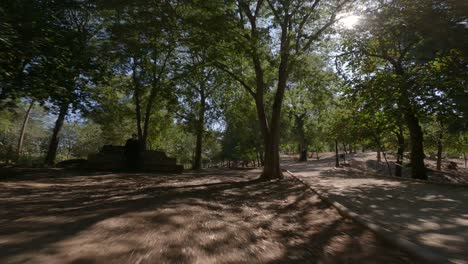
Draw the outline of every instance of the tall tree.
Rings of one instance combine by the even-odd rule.
[[[291,116],[294,121],[293,127],[295,128],[296,136],[298,141],[299,157],[299,161],[306,161],[308,148],[310,140],[307,136],[307,130],[314,129],[310,127],[314,118],[319,120],[321,112],[325,111],[326,105],[332,98],[334,90],[334,86],[337,80],[335,75],[331,70],[327,68],[322,58],[318,56],[307,56],[302,62],[302,66],[297,68],[295,72],[292,73],[289,88],[286,93],[285,104],[285,111]]]
[[[258,119],[264,143],[264,151],[265,155],[262,179],[273,179],[282,177],[279,154],[280,124],[283,100],[290,76],[302,56],[312,49],[315,41],[319,40],[337,20],[338,13],[342,12],[352,0],[315,1],[297,0],[280,1],[272,0],[259,0],[255,1],[239,0],[236,1],[214,1],[207,4],[200,4],[200,8],[209,11],[210,15],[200,20],[198,24],[203,25],[217,23],[210,30],[215,32],[208,43],[221,51],[217,53],[214,64],[240,83],[245,88],[255,101]],[[221,18],[226,21],[220,26]]]
[[[148,141],[153,112],[157,103],[162,104],[164,97],[169,97],[167,84],[171,77],[171,65],[175,61],[176,29],[176,21],[172,9],[171,3],[165,1],[153,2],[134,0],[120,3],[104,2],[103,8],[108,11],[105,22],[111,37],[112,48],[110,53],[115,55],[114,74],[130,75],[132,81],[131,85],[132,95],[135,107],[136,131],[144,149],[146,149]]]
[[[206,57],[204,53],[194,50],[190,50],[186,63],[179,75],[181,75],[178,93],[180,102],[182,107],[180,114],[181,118],[187,122],[196,136],[196,143],[194,160],[192,166],[193,170],[199,170],[202,166],[202,159],[203,141],[205,134],[206,127],[210,122],[214,120],[219,112],[219,98],[222,92],[224,84],[223,75],[220,71],[206,63]]]
[[[89,94],[87,90],[91,87],[98,76],[99,69],[98,65],[100,61],[98,55],[96,47],[100,32],[101,26],[99,20],[94,12],[95,8],[93,1],[78,1],[72,0],[68,2],[67,1],[61,16],[56,16],[56,23],[61,25],[61,30],[59,36],[55,39],[56,43],[59,47],[52,56],[54,60],[46,61],[36,74],[43,76],[49,75],[54,77],[54,82],[50,84],[53,90],[48,93],[49,97],[49,101],[53,104],[53,110],[57,112],[57,118],[53,130],[45,160],[45,164],[50,165],[54,164],[59,144],[59,135],[70,109],[75,110],[86,104]]]

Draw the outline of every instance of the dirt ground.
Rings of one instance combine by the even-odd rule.
[[[36,171],[24,176],[7,177],[3,171],[0,183],[0,263],[184,263],[417,263],[405,253],[384,243],[369,231],[342,217],[296,180],[288,178],[273,182],[257,182],[258,171],[232,171],[212,170],[200,174],[186,173],[181,175],[117,174],[98,174],[88,175],[50,171],[42,173]]]

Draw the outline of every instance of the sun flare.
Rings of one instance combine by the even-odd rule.
[[[361,17],[356,15],[351,15],[349,16],[344,17],[340,20],[340,24],[347,29],[351,29],[355,27],[358,23],[359,24]]]

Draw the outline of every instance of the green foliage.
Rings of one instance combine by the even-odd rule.
[[[12,160],[27,107],[25,103],[33,98],[40,106],[35,107],[26,131],[23,160],[30,163],[42,157],[47,148],[55,116],[62,105],[69,105],[74,114],[67,111],[68,118],[59,136],[59,159],[85,157],[104,144],[122,145],[131,134],[137,132],[150,149],[163,149],[186,165],[193,163],[197,134],[203,133],[202,159],[205,164],[228,160],[262,160],[267,146],[277,144],[272,139],[281,136],[283,151],[297,151],[298,143],[313,151],[323,150],[336,140],[345,145],[364,145],[371,148],[395,150],[398,146],[396,135],[407,137],[410,130],[403,126],[407,113],[414,114],[423,128],[426,150],[433,152],[437,145],[439,132],[443,130],[444,149],[451,154],[466,153],[466,132],[468,125],[468,48],[467,4],[463,1],[439,0],[417,0],[365,1],[368,8],[355,7],[362,17],[356,28],[336,32],[332,26],[341,14],[351,10],[353,1],[330,0],[313,2],[300,0],[276,1],[218,1],[146,1],[140,0],[118,1],[68,0],[64,1],[14,0],[0,3],[0,159]],[[330,56],[336,57],[337,68],[333,69]]]

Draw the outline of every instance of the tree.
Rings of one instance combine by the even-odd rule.
[[[196,145],[194,161],[191,168],[195,170],[200,170],[202,166],[202,152],[204,133],[206,129],[206,125],[214,119],[215,119],[218,113],[217,108],[218,100],[223,90],[224,75],[218,70],[206,65],[206,58],[204,54],[193,50],[188,52],[190,57],[185,69],[180,73],[183,83],[179,85],[179,100],[183,105],[182,114],[182,118],[190,123],[196,137]]]
[[[317,56],[309,56],[304,59],[301,67],[292,74],[289,88],[286,93],[285,104],[286,113],[290,115],[294,121],[293,127],[295,128],[296,136],[299,144],[299,161],[307,161],[307,150],[311,140],[308,136],[312,136],[313,132],[311,130],[316,129],[317,124],[312,124],[314,118],[319,120],[321,113],[326,107],[327,102],[331,100],[334,88],[333,86],[337,80],[331,70],[327,69],[323,59]]]
[[[157,103],[162,104],[166,101],[171,99],[170,93],[171,66],[175,62],[176,28],[176,23],[170,3],[162,1],[157,3],[134,0],[119,4],[111,3],[104,3],[102,7],[110,13],[105,17],[111,39],[112,49],[110,53],[115,56],[114,69],[114,74],[131,75],[131,81],[132,97],[134,101],[136,125],[136,130],[139,139],[142,143],[142,148],[146,150],[149,136],[151,119]]]
[[[100,31],[100,27],[93,12],[95,5],[90,1],[71,1],[66,3],[64,11],[61,17],[57,17],[56,23],[60,24],[62,29],[59,36],[55,40],[60,48],[56,53],[51,55],[56,61],[46,61],[38,71],[38,76],[44,76],[48,75],[54,77],[54,83],[51,85],[54,89],[48,93],[50,102],[51,102],[55,111],[58,112],[56,121],[53,130],[45,160],[45,164],[50,166],[54,164],[59,144],[59,135],[70,109],[74,110],[79,109],[82,105],[86,103],[88,96],[88,90],[99,75],[95,72],[99,72],[98,61],[98,53],[96,47],[96,40]]]
[[[236,0],[225,5],[218,2],[207,4],[201,4],[200,8],[211,12],[198,24],[205,25],[216,22],[215,28],[209,28],[212,33],[207,44],[215,46],[211,49],[218,49],[213,63],[220,69],[224,71],[241,84],[252,97],[255,102],[258,120],[263,139],[265,158],[262,179],[273,179],[282,177],[279,155],[280,124],[283,100],[290,76],[302,56],[310,51],[315,41],[321,38],[331,25],[336,22],[338,13],[345,9],[351,0],[322,1],[288,0],[290,1],[260,0],[256,1]],[[221,18],[225,20],[220,27]]]
[[[420,120],[426,109],[425,105],[437,102],[430,91],[438,90],[421,84],[421,77],[420,73],[422,68],[428,68],[434,57],[430,54],[436,54],[432,49],[432,53],[428,52],[430,40],[421,28],[422,23],[413,23],[414,19],[419,22],[422,16],[418,10],[426,6],[430,6],[432,11],[443,14],[445,10],[438,10],[441,5],[427,5],[427,1],[417,1],[395,0],[386,2],[366,13],[365,22],[357,30],[354,35],[345,42],[345,60],[349,60],[349,68],[360,70],[353,72],[355,79],[359,79],[360,73],[385,74],[393,83],[390,94],[395,97],[387,97],[387,101],[393,101],[401,112],[409,130],[411,145],[411,161],[412,177],[420,179],[427,179],[424,162],[423,133]],[[454,19],[445,27],[449,28],[458,22]]]

